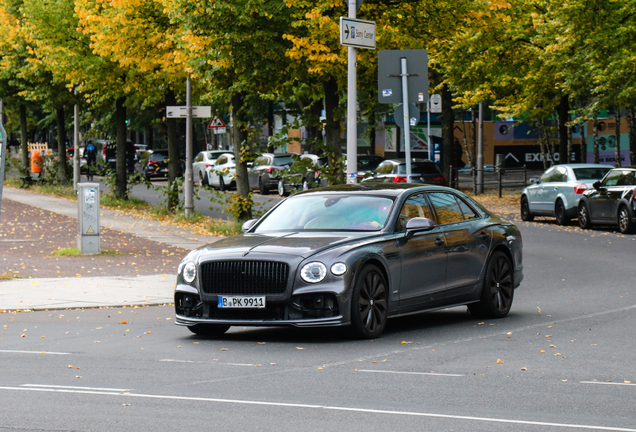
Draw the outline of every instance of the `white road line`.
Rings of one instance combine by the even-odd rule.
[[[465,375],[455,374],[433,373],[418,372],[398,371],[375,370],[358,370],[358,372],[379,373],[399,374],[420,375],[439,376],[458,377],[462,377]]]
[[[0,386],[0,390],[15,390],[72,393],[110,395],[118,396],[126,398],[131,397],[142,398],[209,402],[233,404],[299,408],[312,409],[324,409],[328,410],[392,415],[450,419],[510,424],[516,424],[551,427],[572,428],[624,432],[636,432],[636,429],[615,427],[577,424],[544,422],[496,418],[453,415],[420,412],[383,410],[332,406],[289,403],[226,399],[162,395],[140,394],[129,394],[85,391],[46,388],[4,387]]]
[[[28,387],[47,388],[66,389],[89,390],[103,391],[126,392],[133,390],[131,389],[104,388],[82,387],[72,386],[50,385],[26,384],[22,384],[21,387]]]
[[[32,351],[12,350],[0,350],[0,353],[13,353],[34,354],[38,354],[59,355],[69,355],[72,353],[58,352],[38,351]]]
[[[203,364],[219,364],[223,365],[242,366],[248,366],[253,367],[257,365],[255,364],[232,363],[228,362],[215,362],[217,361],[212,362],[192,361],[188,360],[168,359],[161,359],[158,361],[163,362],[188,363]]]
[[[594,384],[609,385],[613,385],[632,386],[636,386],[636,384],[632,383],[611,382],[588,381],[582,381],[579,383],[584,384]]]

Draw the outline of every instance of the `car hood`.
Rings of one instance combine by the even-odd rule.
[[[213,259],[220,257],[238,256],[242,257],[254,253],[298,256],[304,258],[308,257],[323,250],[350,242],[354,242],[371,237],[380,236],[379,232],[281,232],[262,234],[254,234],[250,233],[224,239],[198,249],[200,260]]]

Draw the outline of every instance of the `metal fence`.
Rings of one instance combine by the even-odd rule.
[[[482,178],[481,190],[491,189],[496,188],[500,198],[502,194],[503,187],[525,187],[528,183],[528,170],[525,166],[521,168],[509,168],[497,167],[479,170],[473,167],[469,170],[453,168],[451,165],[451,178],[449,183],[451,187],[459,189],[461,186],[466,187],[472,187],[474,195],[478,194],[477,172],[481,171],[483,173]]]

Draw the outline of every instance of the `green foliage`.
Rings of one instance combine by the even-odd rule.
[[[78,248],[71,247],[69,248],[61,248],[56,250],[51,253],[52,256],[83,256]],[[129,255],[128,253],[124,253],[117,251],[105,250],[101,250],[98,255],[110,256],[115,255]],[[95,255],[90,255],[93,256]]]
[[[126,191],[126,198],[124,199],[129,199],[133,187],[140,184],[145,186],[148,190],[153,187],[152,183],[147,179],[140,173],[135,171],[127,174]],[[107,186],[109,190],[109,195],[116,196],[116,185],[117,187],[116,171],[106,165],[103,175],[103,179]]]
[[[222,210],[223,212],[231,215],[237,222],[241,216],[248,210],[250,210],[254,218],[259,218],[264,214],[264,210],[255,208],[261,204],[253,202],[253,193],[250,191],[247,197],[243,197],[237,193],[224,193],[208,188],[211,193],[210,198],[211,202],[217,203],[224,206]],[[214,207],[208,207],[212,210],[216,210]]]

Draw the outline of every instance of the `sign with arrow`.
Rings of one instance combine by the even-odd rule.
[[[166,118],[187,118],[187,106],[166,106]],[[211,118],[211,106],[192,106],[192,118]]]
[[[361,20],[353,18],[340,17],[340,45],[358,48],[372,49],[376,49],[376,25],[374,21]]]

